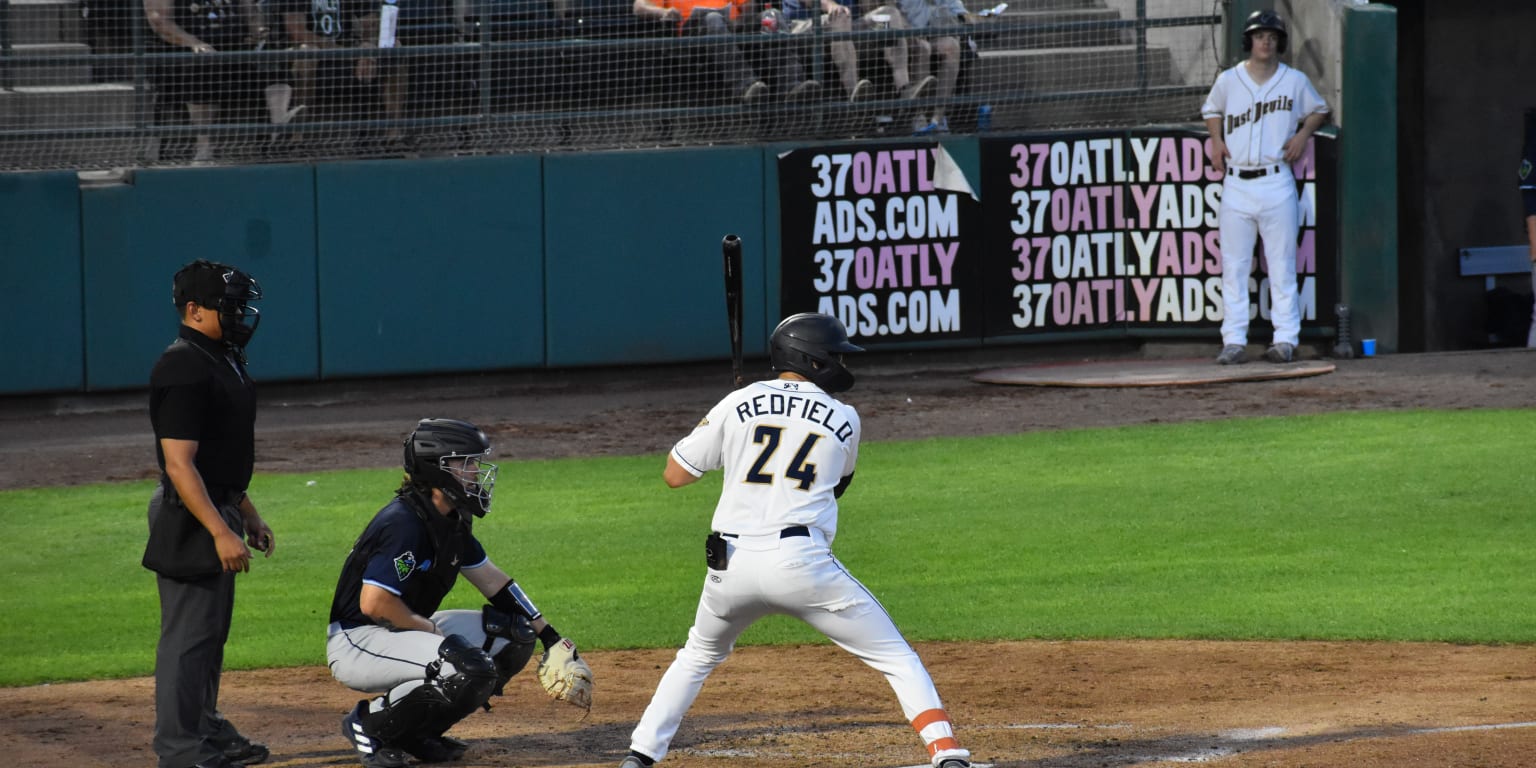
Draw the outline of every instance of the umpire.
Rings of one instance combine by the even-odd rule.
[[[259,312],[249,304],[262,296],[258,283],[248,274],[230,266],[200,259],[181,268],[173,278],[173,299],[181,319],[178,338],[161,353],[150,376],[150,409],[161,479],[148,507],[149,536],[142,564],[156,573],[161,610],[161,633],[156,653],[154,746],[160,768],[227,768],[263,762],[269,749],[244,737],[216,710],[224,647],[231,626],[236,573],[249,571],[252,548],[272,556],[274,535],[245,492],[253,471],[256,393],[245,367],[244,349],[259,323]]]

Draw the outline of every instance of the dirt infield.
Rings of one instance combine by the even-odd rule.
[[[1422,644],[1144,641],[919,645],[965,744],[982,763],[1008,767],[1164,765],[1367,767],[1444,766],[1525,767],[1536,761],[1536,647]],[[868,441],[1350,410],[1426,408],[1528,408],[1536,405],[1536,353],[1519,350],[1394,356],[1336,362],[1335,372],[1308,378],[1193,386],[1115,388],[1003,387],[972,380],[982,370],[1044,362],[1190,356],[1190,349],[1105,346],[1091,350],[1042,348],[868,356],[849,400],[861,410]],[[660,452],[681,436],[722,392],[729,372],[714,363],[635,370],[591,370],[263,387],[257,451],[260,471],[395,465],[400,439],[416,419],[430,414],[468,418],[488,427],[503,459]],[[719,766],[892,768],[927,764],[883,679],[834,647],[739,650],[711,679],[680,732],[667,766]],[[453,731],[474,743],[461,766],[614,766],[671,651],[592,651],[598,698],[591,715],[547,701],[529,675],[518,677],[490,712],[473,715]],[[0,488],[95,482],[151,476],[153,455],[141,393],[0,399]],[[150,679],[0,689],[0,737],[14,765],[32,768],[111,768],[152,765]],[[341,766],[355,764],[339,735],[340,717],[356,698],[319,668],[228,673],[220,696],[224,712],[248,734],[271,745],[275,766]]]

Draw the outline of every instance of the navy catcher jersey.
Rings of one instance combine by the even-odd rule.
[[[433,536],[426,523],[413,508],[416,502],[403,495],[398,496],[377,513],[358,539],[344,564],[334,596],[330,619],[345,628],[373,624],[372,620],[361,611],[359,604],[362,587],[365,583],[384,589],[400,597],[412,611],[421,616],[431,616],[452,588],[461,569],[483,565],[487,559],[485,551],[468,526],[452,525],[446,518],[440,538]],[[438,514],[434,509],[424,514]]]

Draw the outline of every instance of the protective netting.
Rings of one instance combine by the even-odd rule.
[[[0,169],[96,168],[645,147],[893,136],[1198,121],[1198,106],[1218,70],[1220,26],[1212,0],[1018,0],[957,15],[958,1],[865,2],[850,11],[832,2],[730,5],[726,0],[400,0],[379,4],[378,0],[0,0]]]

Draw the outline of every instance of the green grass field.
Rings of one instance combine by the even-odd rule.
[[[1536,643],[1536,474],[1530,466],[1536,410],[1349,414],[866,444],[855,483],[842,502],[837,554],[880,597],[911,641],[1048,638],[1358,639],[1479,643]],[[679,646],[691,619],[704,569],[700,547],[719,488],[718,474],[675,492],[660,482],[661,455],[502,464],[493,512],[476,527],[493,560],[518,579],[555,625],[587,649]],[[150,674],[159,616],[154,576],[140,567],[150,482],[0,492],[0,541],[4,541],[0,686]],[[325,627],[335,578],[353,539],[399,483],[396,469],[257,476],[250,493],[277,533],[277,551],[240,578],[227,669],[323,664]],[[822,642],[818,635],[789,620],[768,620],[748,631],[743,644]],[[446,607],[478,607],[482,601],[463,581]]]

